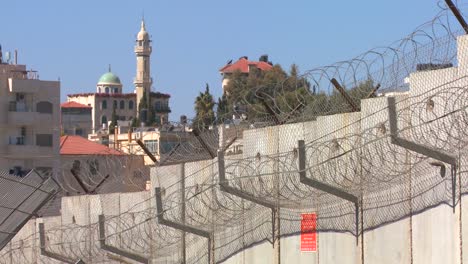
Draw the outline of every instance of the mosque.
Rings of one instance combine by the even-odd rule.
[[[134,79],[135,93],[123,93],[123,86],[119,77],[111,72],[111,68],[99,78],[96,88],[96,92],[90,93],[70,94],[67,98],[67,102],[75,102],[74,107],[81,106],[84,108],[91,108],[91,117],[92,121],[89,130],[95,133],[102,129],[107,129],[111,119],[114,107],[119,121],[130,121],[138,115],[139,111],[138,106],[142,99],[146,98],[148,106],[152,106],[155,112],[155,119],[157,124],[163,124],[167,122],[170,111],[169,104],[170,95],[151,91],[153,80],[150,73],[150,57],[152,50],[151,39],[146,29],[144,20],[142,20],[140,31],[138,32],[134,51],[136,55],[136,76]]]

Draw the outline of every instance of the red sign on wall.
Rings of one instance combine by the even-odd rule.
[[[301,214],[301,252],[316,252],[317,250],[317,238],[316,229],[317,217],[316,213],[303,213],[305,214]]]

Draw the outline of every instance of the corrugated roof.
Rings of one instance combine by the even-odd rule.
[[[75,136],[67,135],[61,137],[60,144],[60,154],[63,155],[125,155],[125,154],[114,149],[108,147],[101,144],[90,141],[80,136]]]

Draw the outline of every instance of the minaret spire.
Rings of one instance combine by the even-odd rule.
[[[134,81],[136,93],[137,105],[138,107],[144,93],[146,95],[146,99],[148,104],[150,103],[150,92],[152,84],[152,80],[150,70],[150,57],[152,50],[151,41],[145,25],[144,14],[143,14],[141,22],[141,26],[140,30],[137,35],[136,43],[135,48],[135,52],[137,65],[136,74]],[[138,111],[141,109],[137,109]]]

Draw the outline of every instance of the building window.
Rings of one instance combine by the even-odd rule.
[[[49,102],[45,101],[41,101],[43,102],[38,102],[36,105],[36,111],[40,113],[45,113],[52,114],[53,112],[53,104]]]
[[[103,100],[101,104],[101,109],[107,109],[107,101],[105,100]]]
[[[118,93],[118,88],[113,88],[113,93]]]
[[[158,140],[145,140],[144,143],[148,150],[152,153],[157,153],[158,147]]]
[[[166,141],[168,142],[163,141],[162,143],[161,141],[161,153],[164,154],[168,153],[180,142],[174,142]]]
[[[83,129],[79,128],[76,128],[75,131],[75,135],[83,136]]]
[[[131,99],[129,102],[129,109],[133,109],[134,107],[134,103]]]
[[[117,100],[114,100],[113,103],[113,108],[117,109],[117,104],[118,106]]]
[[[122,99],[120,102],[120,109],[124,109],[125,107],[125,103]]]
[[[162,109],[162,105],[161,101],[156,101],[155,104],[155,109],[156,111],[160,111]]]
[[[107,124],[107,118],[104,114],[104,116],[102,116],[101,121],[102,124]]]
[[[37,146],[41,146],[52,147],[53,143],[53,138],[52,134],[36,134],[36,144]]]
[[[133,174],[133,178],[139,178],[139,179],[143,178],[143,174],[142,171],[138,170],[136,171],[134,171]]]
[[[155,118],[155,123],[159,125],[161,124],[161,117],[158,115],[156,115]]]
[[[109,87],[105,87],[105,93],[109,93],[110,91]]]

